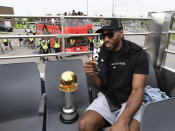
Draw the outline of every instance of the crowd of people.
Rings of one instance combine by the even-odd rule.
[[[40,24],[56,25],[60,26],[60,22],[61,24],[60,19],[61,18],[51,18],[53,19],[49,18],[43,19],[41,18],[39,21]],[[66,16],[86,16],[83,12],[79,11],[76,12],[75,10],[72,10],[72,12],[64,12],[63,15]],[[57,16],[61,16],[63,14],[59,13],[58,12]]]
[[[52,49],[51,46],[50,38],[41,38],[37,39],[32,37],[26,38],[21,38],[21,37],[17,40],[19,40],[19,45],[22,46],[36,50],[37,50],[38,55],[39,54],[46,54],[56,52],[54,53],[59,53],[61,49],[61,48],[60,41],[61,43],[60,39],[55,39],[55,43],[54,41]],[[13,49],[11,43],[12,42],[8,39],[5,38],[0,41],[0,51],[4,54],[6,50],[11,50]],[[44,63],[46,59],[47,61],[48,59],[49,58],[41,57],[41,61],[42,59]],[[56,57],[57,59],[59,58],[57,57]],[[26,34],[29,35],[31,34]]]
[[[36,49],[38,54],[44,54],[55,53],[59,53],[61,49],[61,48],[60,41],[61,43],[60,39],[57,38],[57,40],[56,38],[53,44],[53,47],[51,47],[51,43],[50,38],[41,38],[37,39],[33,38],[27,38],[22,42],[25,42],[25,44],[23,43],[25,46],[26,44],[28,48]],[[46,57],[41,57],[41,61],[42,59],[44,63],[45,61],[49,59]],[[56,57],[57,59],[59,58],[57,57]],[[19,40],[20,42],[20,39]]]
[[[80,11],[76,12],[75,10],[71,10],[73,11],[68,13],[66,12],[62,15],[69,16],[85,16],[85,14],[84,13]]]

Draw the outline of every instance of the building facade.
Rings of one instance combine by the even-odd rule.
[[[14,11],[13,7],[10,7],[0,6],[0,15],[14,15]],[[15,19],[13,18],[0,18],[0,24],[5,24],[7,26],[11,27],[15,27]]]

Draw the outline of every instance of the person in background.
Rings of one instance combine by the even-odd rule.
[[[19,43],[21,47],[23,41],[23,40],[24,39],[20,37],[19,39]],[[20,36],[20,34],[18,35]]]
[[[92,37],[89,41],[90,52],[91,51],[95,50],[94,49],[94,45],[95,41]]]
[[[54,47],[55,53],[59,53],[60,51],[60,41],[61,40],[57,39],[54,44]],[[55,57],[58,59],[58,56]]]
[[[47,40],[42,40],[41,45],[42,54],[48,54],[49,52],[48,45],[46,41]],[[47,59],[48,61],[48,57],[43,57],[43,64]]]
[[[5,38],[3,39],[2,40],[2,41],[5,47],[5,50],[9,50],[8,49],[9,40]]]
[[[50,43],[50,39],[49,37],[46,41],[47,43],[49,52],[52,53]]]

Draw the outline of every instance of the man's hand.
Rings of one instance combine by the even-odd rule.
[[[99,75],[98,68],[96,60],[92,60],[87,62],[84,64],[84,69],[86,73],[90,78],[92,82],[95,87],[101,87],[102,81],[101,83],[101,79]]]
[[[94,75],[98,73],[97,63],[96,60],[92,60],[87,62],[84,64],[85,73],[89,76],[90,76]]]
[[[129,123],[125,121],[119,120],[117,120],[115,124],[111,126],[112,127],[108,130],[111,131],[129,131]]]

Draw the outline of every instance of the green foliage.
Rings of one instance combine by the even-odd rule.
[[[172,34],[170,38],[170,40],[175,40],[175,34]]]
[[[34,18],[27,18],[28,23],[29,22],[33,22],[37,20]]]

